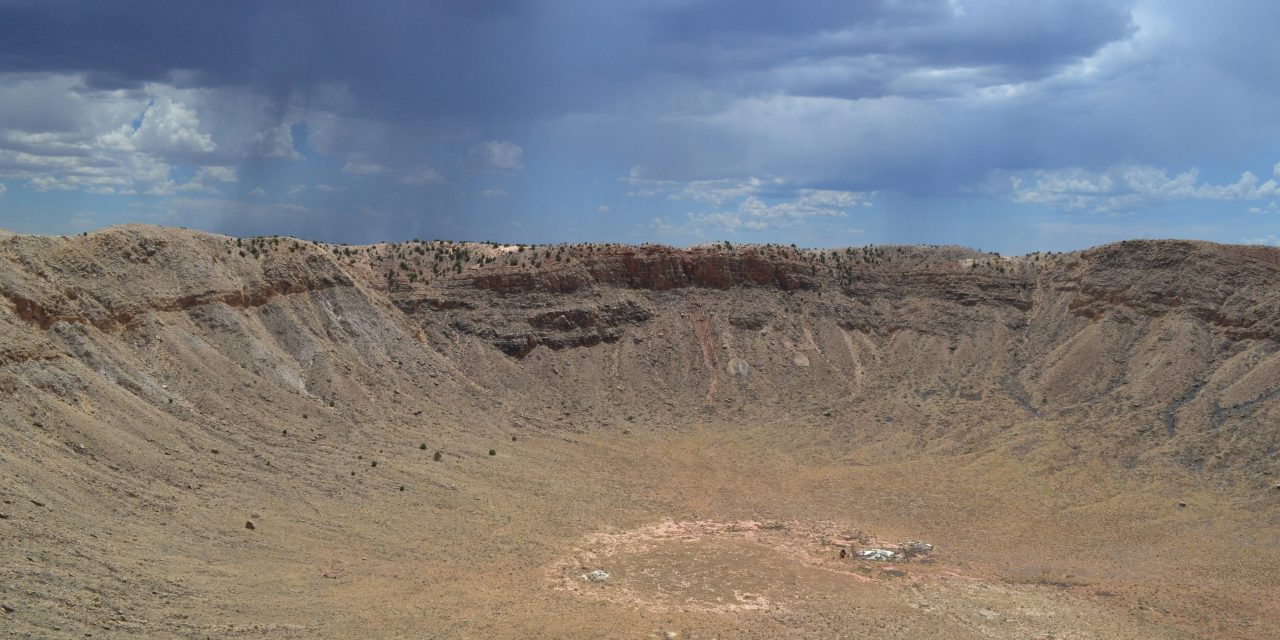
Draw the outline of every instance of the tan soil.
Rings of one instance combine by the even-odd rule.
[[[243,239],[150,226],[126,226],[64,239],[0,234],[0,592],[0,631],[12,637],[299,638],[852,638],[1280,638],[1280,371],[1280,250],[1186,242],[1126,242],[1077,253],[1002,258],[959,248],[886,247],[817,252],[780,247],[520,246],[413,242],[349,248],[284,238]],[[839,550],[909,541],[935,543],[930,557],[892,564],[838,558]],[[612,574],[606,583],[580,579],[595,568]]]

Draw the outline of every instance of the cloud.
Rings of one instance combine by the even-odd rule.
[[[159,155],[167,155],[189,153],[210,153],[218,148],[210,135],[201,131],[199,117],[193,109],[162,94],[153,100],[139,117],[136,128],[131,122],[101,137],[101,142],[104,146],[129,151],[138,151]]]
[[[597,212],[603,214],[608,214],[611,210],[610,205],[602,204],[597,207]]]
[[[290,125],[282,122],[272,127],[256,133],[250,138],[250,148],[248,155],[267,158],[280,158],[297,159],[302,156],[296,151]]]
[[[871,204],[867,194],[844,191],[800,189],[792,199],[770,204],[755,195],[746,196],[732,209],[700,214],[696,213],[689,214],[690,221],[697,226],[717,228],[732,232],[740,230],[758,231],[790,227],[807,219],[821,217],[847,217],[851,209]]]
[[[815,210],[855,213],[865,204],[927,206],[944,216],[1023,201],[1058,210],[1134,210],[1177,201],[1236,202],[1229,210],[1271,212],[1275,198],[1265,195],[1280,166],[1258,165],[1240,181],[1240,158],[1268,158],[1280,144],[1280,66],[1258,63],[1280,55],[1270,27],[1280,20],[1280,4],[1256,0],[1222,5],[1144,0],[909,1],[879,2],[682,0],[656,3],[393,3],[377,12],[330,0],[281,0],[268,10],[227,11],[201,3],[159,3],[143,11],[123,11],[102,3],[77,3],[72,21],[63,2],[0,2],[0,180],[28,186],[43,205],[60,201],[39,190],[174,198],[231,184],[203,168],[238,169],[237,177],[281,196],[293,182],[344,184],[340,208],[308,217],[333,238],[405,233],[472,235],[491,223],[475,193],[489,184],[420,173],[425,158],[456,159],[475,171],[521,172],[526,150],[546,184],[572,185],[613,208],[612,225],[636,224],[641,206],[618,207],[617,190],[652,198],[667,224],[739,229],[820,226]],[[594,214],[566,189],[547,189],[545,207],[571,218]],[[429,202],[402,216],[406,189],[383,189],[391,181],[439,185]],[[846,208],[805,199],[801,190],[887,195]],[[387,213],[377,229],[349,215],[359,202]],[[567,233],[567,224],[525,226],[533,233]],[[630,166],[638,182],[613,182],[617,168]],[[335,166],[370,180],[333,178]],[[119,204],[86,198],[97,209],[119,208]],[[350,33],[379,33],[384,37],[351,39]],[[1201,167],[1188,181],[1182,167]]]
[[[1067,210],[1080,210],[1098,212],[1121,212],[1152,206],[1171,201],[1190,200],[1235,201],[1256,201],[1280,197],[1280,186],[1275,178],[1263,182],[1251,172],[1245,171],[1235,183],[1216,184],[1200,180],[1200,171],[1193,168],[1171,177],[1165,169],[1148,165],[1117,165],[1100,172],[1076,168],[1022,172],[999,172],[992,176],[992,188],[1015,202],[1027,204],[1046,204]]]
[[[339,188],[328,184],[320,183],[315,186],[315,190],[321,192],[326,193],[330,193],[335,192],[340,190]]]
[[[682,224],[671,220],[664,216],[655,216],[648,225],[649,230],[661,236],[674,237],[691,237],[700,238],[705,237],[705,233],[701,228],[688,224]]]
[[[0,196],[2,196],[6,193],[8,188],[6,184],[0,182]]]
[[[7,177],[26,179],[31,188],[38,192],[78,190],[101,195],[135,195],[141,192],[160,194],[176,192],[176,186],[170,177],[172,168],[169,164],[155,159],[149,155],[135,153],[109,154],[96,150],[89,156],[33,155],[0,150],[0,166],[10,164],[10,170],[0,169],[0,173]]]
[[[688,218],[691,224],[699,230],[710,227],[730,232],[736,232],[744,229],[754,231],[759,231],[769,228],[766,222],[744,218],[742,214],[735,212],[712,212],[700,214],[689,214]]]
[[[287,192],[286,196],[293,197],[299,195],[305,191],[307,187],[301,184],[294,184]]]
[[[493,140],[480,143],[472,147],[472,155],[486,168],[503,171],[518,171],[523,169],[523,155],[524,151],[520,146],[508,141]]]
[[[1246,244],[1270,246],[1280,247],[1280,238],[1273,234],[1268,234],[1270,235],[1245,238],[1241,238],[1241,243]]]
[[[249,197],[264,197],[268,194],[266,192],[263,188],[259,187],[248,192]]]
[[[179,183],[170,178],[154,181],[144,192],[145,194],[155,196],[173,196],[181,192],[218,193],[218,189],[205,183],[202,175],[198,172],[189,181]],[[118,191],[117,194],[131,194],[132,189]]]
[[[742,179],[727,179],[680,181],[670,180],[655,180],[637,177],[642,172],[633,167],[628,181],[632,187],[629,196],[640,196],[665,195],[671,200],[687,200],[720,206],[728,202],[737,200],[749,195],[759,193],[766,184],[775,185],[782,185],[784,181],[778,178],[767,181],[753,177]]]
[[[404,175],[400,179],[400,183],[418,186],[434,184],[442,184],[446,182],[445,177],[433,168],[423,166],[416,169]]]
[[[387,167],[374,163],[348,162],[341,168],[342,172],[354,175],[372,175],[385,173],[389,171]]]
[[[665,196],[667,200],[709,205],[712,209],[687,213],[685,224],[674,223],[664,216],[654,218],[651,228],[664,234],[704,237],[707,230],[713,229],[735,233],[741,231],[759,231],[789,228],[813,218],[847,218],[853,210],[872,207],[874,193],[838,190],[790,187],[781,179],[748,178],[740,180],[706,180],[686,182],[646,180],[632,177],[628,180],[635,189],[629,194],[635,197]]]
[[[58,141],[67,141],[70,135],[85,127],[85,113],[91,111],[103,111],[103,105],[88,102],[82,98],[80,77],[72,74],[2,74],[0,78],[0,120],[7,132],[37,132],[54,135]],[[130,104],[128,118],[135,116],[142,105]]]
[[[490,189],[485,189],[480,192],[480,197],[491,198],[495,198],[504,197],[508,194],[505,190],[498,188],[488,188]]]
[[[98,91],[84,86],[81,77],[54,75],[37,79],[0,76],[0,98],[7,100],[0,110],[0,178],[24,180],[36,191],[81,191],[98,195],[149,195],[168,196],[183,191],[213,192],[215,183],[235,182],[237,173],[219,153],[219,146],[204,126],[196,108],[188,104],[199,93],[153,84],[133,91]]]
[[[202,180],[209,180],[218,182],[233,183],[238,182],[238,173],[235,168],[220,166],[206,166],[197,170],[196,175],[197,179]]]
[[[637,137],[618,140],[616,144],[629,146],[638,157],[640,177],[681,181],[710,180],[767,175],[778,176],[796,183],[834,183],[852,190],[897,187],[899,183],[920,186],[919,167],[934,154],[947,152],[943,126],[947,126],[937,106],[926,101],[894,97],[855,99],[778,94],[730,99],[707,112],[664,118],[638,130]],[[613,122],[601,127],[600,137],[617,138],[610,130],[627,131],[636,125]]]

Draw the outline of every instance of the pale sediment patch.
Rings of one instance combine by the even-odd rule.
[[[731,521],[696,520],[675,522],[670,520],[628,531],[599,533],[586,537],[568,557],[548,567],[547,574],[554,588],[595,600],[626,604],[654,611],[682,611],[726,614],[755,611],[785,611],[807,599],[834,591],[868,587],[889,579],[879,570],[853,557],[853,550],[869,546],[902,548],[896,545],[833,522],[735,520]],[[902,564],[911,568],[907,581],[969,579],[954,571],[929,562]],[[582,576],[599,569],[609,573],[608,582],[585,581]],[[840,558],[841,548],[848,550],[848,558]]]

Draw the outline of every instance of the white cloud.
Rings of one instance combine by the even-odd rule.
[[[176,194],[179,190],[178,185],[171,181],[166,181],[155,183],[144,192],[148,195],[161,196],[171,196]]]
[[[0,183],[0,196],[2,196],[6,193],[8,188],[6,184],[2,183]]]
[[[218,148],[209,134],[200,131],[200,121],[196,112],[182,103],[175,101],[166,95],[160,95],[151,102],[140,116],[141,120],[135,129],[132,123],[126,124],[102,136],[99,140],[103,146],[128,151],[137,151],[156,154],[210,153]]]
[[[147,195],[164,196],[172,196],[180,192],[218,193],[217,189],[204,183],[202,179],[197,175],[187,182],[179,183],[167,178],[153,183],[145,192]],[[118,195],[126,192],[119,190]]]
[[[65,191],[80,190],[97,194],[133,195],[143,191],[165,192],[176,190],[170,177],[171,166],[147,154],[139,153],[94,156],[89,159],[73,156],[44,156],[0,150],[0,164],[8,164],[4,161],[10,158],[20,169],[4,173],[9,177],[25,178],[35,191]]]
[[[259,187],[248,192],[248,195],[252,197],[265,197],[267,194],[263,188]]]
[[[524,168],[522,160],[524,151],[521,147],[511,142],[494,140],[480,143],[472,147],[472,153],[486,168],[505,171],[518,171]]]
[[[700,229],[709,227],[731,232],[735,232],[744,229],[756,231],[767,228],[766,224],[758,220],[744,219],[740,213],[722,212],[716,212],[697,214],[689,214],[688,218],[691,224]]]
[[[282,211],[293,213],[304,213],[308,210],[304,206],[292,203],[282,204],[276,206]]]
[[[597,212],[602,214],[606,214],[611,211],[611,207],[607,204],[603,204],[597,207]]]
[[[689,212],[686,217],[687,224],[677,225],[663,217],[655,218],[652,228],[659,233],[703,237],[706,229],[717,229],[730,232],[764,230],[790,227],[809,219],[847,217],[852,209],[874,206],[870,198],[876,193],[837,190],[788,188],[783,180],[758,178],[706,180],[685,182],[645,180],[632,177],[628,180],[636,188],[629,196],[666,196],[668,200],[694,202],[712,205],[713,210]]]
[[[1280,238],[1273,234],[1270,234],[1266,236],[1253,237],[1240,239],[1243,244],[1262,245],[1280,247]]]
[[[326,184],[322,183],[315,186],[315,190],[320,192],[329,193],[334,192],[340,190],[339,188]]]
[[[197,169],[196,178],[201,181],[208,180],[229,183],[233,183],[238,182],[238,174],[236,169],[222,166],[208,166]]]
[[[302,193],[306,190],[306,186],[301,184],[294,184],[287,192],[287,196],[292,197],[296,196]]]
[[[401,177],[400,182],[404,184],[415,185],[419,186],[433,184],[442,184],[446,182],[445,177],[433,168],[423,166]]]
[[[666,195],[668,199],[693,201],[720,206],[759,192],[767,186],[780,186],[785,182],[777,178],[766,181],[758,178],[680,181],[666,180],[653,180],[636,177],[638,170],[634,167],[628,180],[633,189],[627,195],[634,197],[645,196]]]
[[[23,180],[35,191],[82,191],[94,194],[135,195],[141,193],[168,196],[181,192],[214,192],[214,184],[237,181],[236,172],[227,166],[229,159],[220,155],[212,133],[203,130],[197,107],[206,96],[202,90],[182,89],[151,83],[135,90],[94,90],[77,74],[51,74],[43,76],[16,76],[8,74],[0,76],[0,123],[0,179]],[[195,169],[195,174],[185,182],[175,180],[177,163]]]
[[[374,163],[348,162],[342,167],[342,172],[354,175],[371,175],[385,173],[388,171],[387,167]]]
[[[281,122],[274,126],[254,134],[251,138],[249,155],[271,158],[285,158],[296,159],[302,156],[295,150],[291,126],[287,123]]]
[[[1201,181],[1198,169],[1192,169],[1170,177],[1166,170],[1148,165],[1116,165],[1100,173],[1076,168],[1013,173],[1000,171],[992,176],[991,190],[1002,192],[1016,203],[1047,204],[1066,209],[1099,212],[1125,211],[1176,200],[1253,201],[1280,197],[1280,186],[1274,178],[1261,183],[1257,176],[1246,170],[1235,183],[1217,184]]]
[[[480,197],[493,198],[504,197],[508,194],[505,190],[498,188],[489,188],[491,189],[486,189],[480,192]]]
[[[868,194],[860,192],[801,189],[791,199],[771,204],[754,195],[749,195],[738,202],[736,208],[703,214],[693,213],[688,218],[698,226],[713,227],[731,231],[745,230],[758,231],[773,228],[785,228],[807,219],[818,217],[847,217],[849,209],[869,204]]]
[[[675,237],[696,237],[700,238],[705,235],[702,229],[693,225],[674,222],[663,216],[657,216],[649,223],[649,229],[660,235]]]

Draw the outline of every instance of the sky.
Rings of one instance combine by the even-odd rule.
[[[240,235],[291,235],[322,241],[360,243],[418,238],[535,243],[603,241],[684,245],[723,240],[823,247],[894,243],[957,244],[1009,254],[1069,250],[1130,238],[1177,238],[1280,246],[1280,4],[1274,1],[972,0],[789,0],[785,2],[553,0],[220,2],[0,0],[0,228],[26,233],[71,234],[132,221]]]

